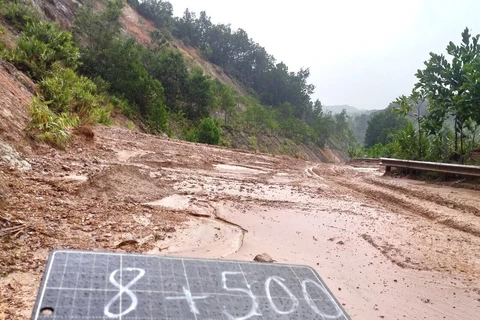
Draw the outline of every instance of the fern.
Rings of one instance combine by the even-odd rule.
[[[49,108],[46,103],[43,102],[40,97],[34,97],[30,109],[31,119],[28,124],[27,131],[32,138],[52,145],[59,148],[64,149],[66,144],[70,138],[69,130],[79,125],[80,121],[79,117],[70,113],[65,112],[58,115]]]

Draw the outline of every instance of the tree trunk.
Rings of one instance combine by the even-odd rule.
[[[454,148],[456,153],[458,153],[458,121],[459,120],[455,119],[455,127],[454,125],[455,129],[454,128],[455,132],[455,139]]]
[[[460,149],[461,163],[464,164],[464,140],[463,127],[463,123],[461,124],[460,137]]]
[[[423,151],[422,148],[422,134],[421,125],[420,110],[420,106],[421,105],[417,104],[417,116],[418,134],[419,144],[418,148],[419,148],[418,160],[421,160]]]

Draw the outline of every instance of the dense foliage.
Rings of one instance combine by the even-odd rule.
[[[403,130],[407,126],[408,120],[394,112],[394,106],[392,105],[386,109],[376,113],[372,117],[368,123],[369,124],[366,131],[365,140],[365,147],[369,148],[377,144],[377,143],[386,144],[390,142],[394,139],[394,135],[399,131]]]
[[[480,119],[480,35],[472,37],[469,30],[464,29],[460,46],[450,42],[446,48],[449,58],[441,54],[430,53],[430,59],[426,61],[424,70],[419,70],[416,74],[418,81],[410,95],[399,97],[389,108],[382,112],[382,116],[376,115],[370,120],[365,141],[366,150],[359,148],[350,150],[352,156],[367,156],[371,157],[390,156],[405,159],[450,162],[476,162],[468,156],[480,146],[478,139]],[[402,127],[395,127],[383,117],[387,112],[393,120],[394,114],[403,119]],[[383,128],[387,128],[389,139],[384,139]]]
[[[19,69],[23,71],[38,83],[38,95],[33,100],[31,107],[31,119],[27,128],[30,136],[34,138],[62,148],[68,140],[70,129],[82,124],[99,123],[110,124],[111,107],[108,97],[98,90],[97,85],[88,78],[77,74],[79,62],[80,51],[74,41],[71,33],[62,30],[56,25],[32,18],[36,17],[31,7],[23,8],[25,4],[14,1],[0,6],[0,13],[5,14],[13,11],[24,17],[19,21],[27,21],[26,25],[17,26],[22,31],[15,47],[2,51],[2,57],[11,62]],[[12,14],[15,20],[16,15]]]
[[[15,48],[5,51],[4,56],[38,83],[41,93],[33,105],[32,114],[37,119],[50,119],[51,123],[64,124],[61,136],[67,137],[69,128],[87,121],[109,123],[109,113],[114,106],[131,119],[145,123],[152,133],[164,133],[188,140],[230,146],[235,136],[248,136],[248,146],[256,150],[261,136],[282,136],[294,142],[323,147],[327,142],[344,149],[354,139],[349,128],[347,114],[334,115],[323,113],[320,101],[313,102],[310,97],[315,87],[308,83],[309,69],[291,72],[283,62],[279,63],[242,30],[232,31],[228,25],[214,25],[204,11],[198,18],[187,10],[182,18],[174,18],[172,4],[161,0],[105,0],[101,11],[89,1],[78,8],[72,32],[60,30],[58,26],[42,20],[33,7],[22,1],[10,1],[0,5],[0,14],[22,33]],[[152,46],[146,48],[122,33],[120,18],[123,6],[127,3],[155,25],[159,29],[151,34]],[[207,60],[221,67],[243,87],[241,91],[211,77],[171,45],[172,34],[188,45],[196,47]],[[44,132],[48,126],[31,126]],[[63,144],[67,140],[57,139]]]
[[[280,134],[299,142],[316,144],[322,147],[333,136],[346,143],[350,142],[353,138],[349,130],[347,122],[335,123],[338,119],[331,115],[323,113],[320,101],[313,102],[310,97],[314,91],[314,86],[308,83],[310,73],[308,69],[302,69],[297,72],[291,72],[283,62],[278,62],[262,47],[251,39],[243,29],[233,31],[229,25],[214,24],[204,11],[198,17],[187,9],[182,17],[173,18],[171,5],[167,1],[157,0],[142,1],[128,0],[129,4],[145,17],[151,20],[164,31],[170,32],[187,45],[198,48],[205,58],[212,63],[220,66],[232,77],[241,82],[243,86],[249,90],[253,97],[243,100],[235,97],[235,90],[223,85],[219,87],[218,82],[209,85],[216,94],[211,98],[204,94],[209,92],[206,82],[200,81],[187,82],[190,86],[190,97],[201,96],[200,103],[192,103],[188,98],[183,101],[196,108],[189,109],[181,108],[189,118],[197,118],[207,116],[206,111],[222,111],[225,124],[240,125],[253,134],[263,133]],[[178,100],[179,85],[172,85],[169,90],[169,108],[179,111],[174,107],[174,99]],[[244,114],[235,114],[235,105],[241,103],[247,106]],[[180,68],[176,74],[181,76],[173,82],[178,84],[184,73]],[[166,80],[161,79],[165,89],[168,85]],[[236,115],[237,119],[229,119]],[[178,62],[175,66],[182,66]],[[343,127],[337,132],[339,126]]]
[[[200,123],[197,130],[197,141],[203,143],[205,143],[215,145],[219,143],[220,139],[220,131],[218,127],[212,119],[208,118],[204,118]]]

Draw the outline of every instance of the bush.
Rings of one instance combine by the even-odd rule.
[[[31,4],[25,4],[24,1],[19,0],[9,1],[5,3],[3,0],[0,3],[0,15],[4,17],[4,19],[12,25],[18,30],[23,30],[28,24],[36,23],[40,21],[40,17],[38,13],[35,9]]]
[[[134,123],[131,121],[127,121],[126,125],[127,129],[132,130],[132,131],[136,129],[136,127],[135,123]]]
[[[0,53],[0,57],[3,56],[3,51],[6,47],[6,46],[5,42],[1,39],[3,35],[4,36],[5,35],[5,31],[4,27],[0,26]]]
[[[135,115],[138,111],[136,107],[129,104],[130,103],[126,100],[113,95],[109,97],[110,103],[115,107],[113,108],[118,110],[129,119],[133,119]]]
[[[11,61],[19,69],[29,74],[32,79],[39,80],[44,77],[54,64],[59,64],[64,67],[76,69],[78,65],[78,60],[80,56],[79,49],[74,45],[71,33],[62,31],[56,26],[49,23],[41,22],[39,23],[33,23],[26,26],[22,36],[18,41],[17,47],[5,55],[7,60]]]
[[[45,99],[48,103],[50,109],[57,113],[69,112],[78,114],[82,118],[87,117],[94,112],[95,109],[100,107],[105,101],[104,97],[96,94],[96,85],[90,80],[83,76],[79,76],[71,69],[66,69],[56,66],[50,74],[39,83],[39,87]]]
[[[112,124],[111,115],[112,109],[113,111],[113,106],[108,104],[107,108],[101,107],[94,108],[91,114],[91,118],[92,118],[91,122],[95,123],[99,123],[104,125],[109,126]]]
[[[69,129],[76,127],[80,123],[80,119],[76,115],[66,112],[59,115],[55,114],[39,97],[34,97],[30,108],[31,118],[28,125],[27,130],[30,136],[36,140],[47,143],[64,150],[66,142],[70,139]]]
[[[248,138],[248,146],[250,149],[257,150],[258,148],[258,141],[256,137],[255,136],[251,136],[249,137]]]
[[[146,111],[146,117],[150,130],[154,134],[158,134],[162,132],[168,132],[168,125],[167,121],[168,119],[168,115],[166,107],[162,101],[157,100],[147,106]]]
[[[203,143],[211,144],[212,145],[216,145],[219,143],[220,137],[220,130],[218,126],[216,124],[211,118],[204,118],[199,125],[197,129],[197,138],[198,142]]]

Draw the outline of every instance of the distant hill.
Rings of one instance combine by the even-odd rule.
[[[350,115],[360,113],[363,111],[349,105],[335,105],[333,106],[324,106],[324,111],[328,112],[329,111],[335,114],[341,113],[344,108],[348,114]]]

